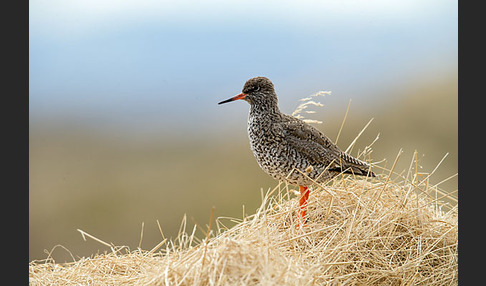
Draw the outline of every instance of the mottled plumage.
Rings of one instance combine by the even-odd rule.
[[[220,102],[220,104],[240,99],[247,101],[250,105],[250,110],[248,120],[248,132],[251,149],[260,167],[268,174],[278,180],[301,186],[302,195],[308,195],[307,187],[311,185],[313,180],[319,182],[324,182],[342,172],[365,176],[374,176],[370,169],[370,165],[347,154],[337,147],[332,141],[316,128],[295,117],[281,113],[278,107],[278,102],[273,83],[265,77],[256,77],[248,80],[245,84],[241,93],[227,100]],[[306,199],[300,202],[305,203]]]

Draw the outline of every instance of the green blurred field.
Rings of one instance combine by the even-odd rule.
[[[29,259],[45,259],[47,255],[44,250],[50,251],[57,245],[62,245],[72,253],[58,247],[51,255],[57,262],[72,261],[71,254],[75,257],[89,256],[106,248],[94,241],[84,241],[76,229],[80,229],[116,245],[127,245],[134,250],[139,245],[141,228],[144,221],[142,249],[150,249],[162,240],[157,224],[158,220],[166,236],[176,237],[183,215],[187,214],[189,224],[205,225],[209,218],[211,207],[216,206],[216,216],[242,217],[243,205],[249,215],[261,204],[261,191],[275,186],[276,182],[260,170],[249,149],[246,131],[246,118],[241,118],[241,126],[232,133],[211,131],[210,136],[181,137],[168,133],[158,137],[129,140],[114,133],[102,134],[89,129],[66,125],[62,128],[39,127],[33,122],[30,129],[29,219]],[[372,116],[373,122],[357,142],[352,154],[372,142],[379,132],[381,137],[373,146],[372,157],[374,161],[386,160],[379,165],[390,168],[399,149],[405,150],[395,170],[408,169],[414,150],[418,151],[423,172],[430,172],[448,151],[448,156],[430,182],[437,183],[458,172],[457,167],[457,75],[391,88],[379,103],[365,103],[354,100],[338,144],[344,150]],[[308,117],[321,120],[324,113],[327,120],[316,126],[334,141],[346,110],[347,101],[338,106],[328,106],[324,97],[325,107],[316,109],[317,113]],[[457,191],[457,176],[441,185],[445,191]]]

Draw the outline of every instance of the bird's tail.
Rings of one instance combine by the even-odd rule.
[[[373,172],[372,172],[370,164],[355,158],[343,152],[343,153],[340,154],[340,167],[334,168],[335,169],[334,171],[342,172],[342,173],[358,175],[363,176],[376,177],[375,173]]]
[[[376,177],[375,173],[373,171],[372,172],[370,167],[366,168],[354,166],[348,166],[347,168],[343,168],[339,167],[329,169],[329,171],[341,172],[345,174],[351,174],[355,175],[372,177]]]

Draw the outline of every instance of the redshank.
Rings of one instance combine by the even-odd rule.
[[[299,202],[299,212],[302,218],[306,221],[307,203],[309,195],[309,188],[314,182],[323,183],[341,173],[345,173],[357,175],[374,177],[375,175],[371,170],[369,164],[353,157],[343,151],[326,136],[314,127],[297,118],[280,112],[276,93],[272,82],[267,77],[255,77],[246,81],[241,93],[217,104],[222,104],[242,99],[248,102],[250,106],[248,121],[248,131],[250,147],[261,169],[275,179],[299,186],[301,195]]]

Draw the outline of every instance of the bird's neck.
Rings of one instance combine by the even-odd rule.
[[[257,98],[253,99],[256,101],[251,102],[250,112],[250,116],[268,116],[279,115],[280,111],[278,106],[278,102],[275,95],[274,95],[275,99],[273,100],[261,100],[261,98]]]
[[[252,104],[250,108],[250,116],[258,116],[269,117],[276,116],[280,114],[280,111],[277,104],[267,104],[269,105],[263,104]]]

